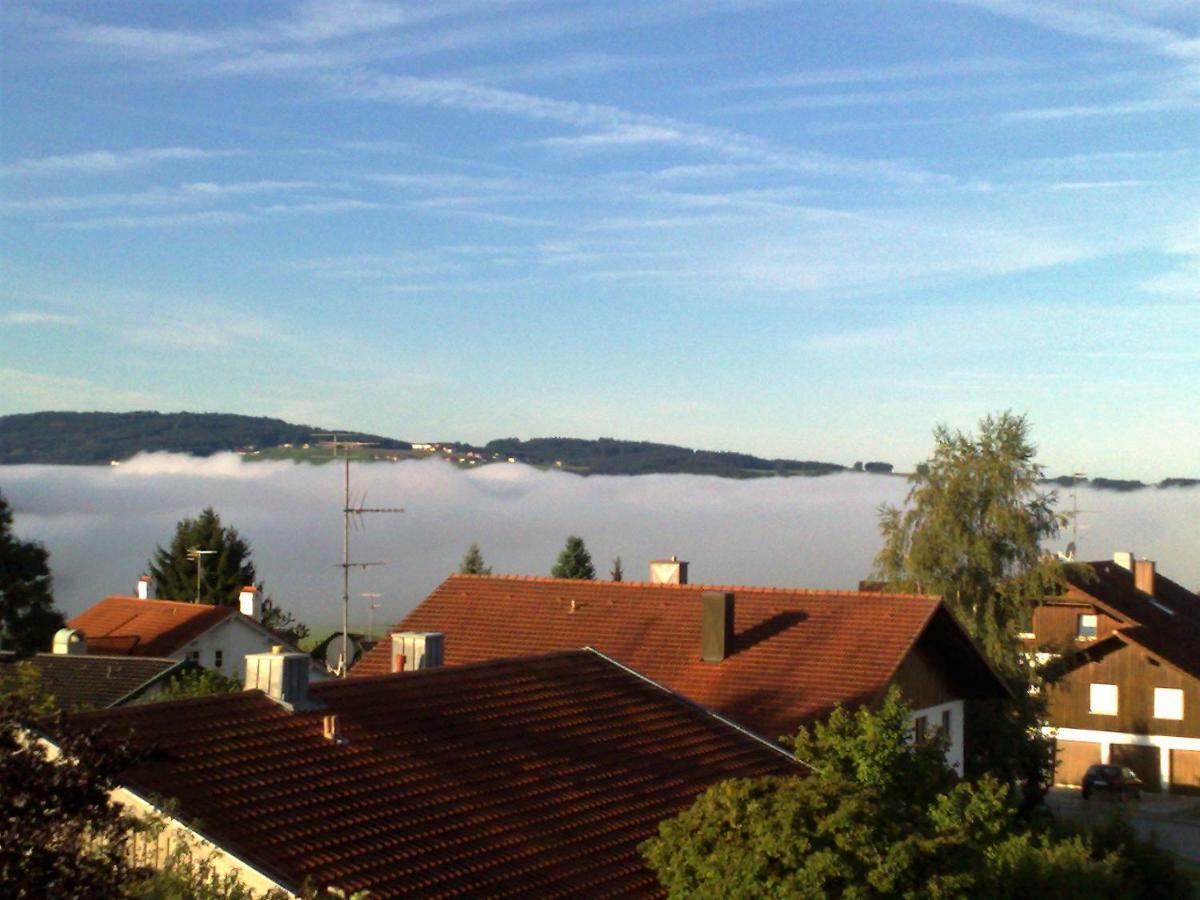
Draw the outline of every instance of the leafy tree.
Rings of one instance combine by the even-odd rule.
[[[492,574],[492,567],[487,566],[478,544],[473,542],[466,552],[461,562],[458,570],[460,574],[487,575]]]
[[[172,677],[160,692],[149,697],[147,702],[157,702],[240,691],[243,687],[238,681],[212,669],[206,668],[192,668],[184,671]]]
[[[590,554],[587,550],[582,538],[572,534],[567,539],[566,543],[551,571],[551,576],[557,578],[588,580],[595,580],[595,571]]]
[[[196,518],[185,518],[179,522],[168,548],[158,547],[148,566],[158,597],[187,602],[197,599],[197,561],[187,556],[192,549],[215,551],[203,559],[198,602],[221,606],[236,606],[241,588],[255,583],[256,573],[250,558],[250,546],[233,527],[223,527],[219,515],[209,506]]]
[[[0,493],[0,647],[26,653],[48,650],[55,632],[64,626],[63,616],[53,607],[52,580],[48,564],[48,551],[38,542],[18,540],[12,533],[13,515],[6,499]]]
[[[271,597],[263,600],[261,620],[262,624],[274,631],[292,645],[297,645],[310,636],[310,630],[308,626],[296,619],[292,613],[284,610],[275,603]]]
[[[1180,877],[1172,862],[1137,840],[1092,839],[1068,827],[1032,828],[1020,818],[1009,787],[992,776],[951,786],[939,741],[913,742],[908,725],[909,710],[894,690],[877,711],[835,712],[826,725],[802,732],[795,742],[797,757],[811,765],[812,775],[726,781],[709,788],[687,811],[660,824],[658,836],[642,844],[642,853],[671,897],[976,897],[996,898],[1129,896],[1180,897]]]
[[[623,571],[621,557],[617,556],[613,560],[610,572],[610,579],[614,582],[623,582]]]
[[[980,420],[978,437],[941,426],[934,431],[935,451],[909,478],[911,485],[904,510],[884,504],[880,510],[880,525],[885,545],[875,559],[875,574],[894,590],[940,594],[997,665],[1010,672],[1017,668],[1016,634],[1039,598],[1061,591],[1064,581],[1061,563],[1041,550],[1041,543],[1057,535],[1066,518],[1054,512],[1055,494],[1037,490],[1043,467],[1034,462],[1035,446],[1029,442],[1026,418],[1007,412]]]

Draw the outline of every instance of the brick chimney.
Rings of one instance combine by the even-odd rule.
[[[701,660],[708,662],[722,662],[732,650],[734,627],[734,594],[730,592],[705,591],[701,594],[702,614],[701,637]]]
[[[150,599],[151,585],[151,577],[148,575],[141,575],[136,586],[136,596],[140,599]]]
[[[650,562],[649,582],[653,584],[681,584],[686,585],[688,581],[688,562],[679,560],[674,554],[669,560],[656,560]]]
[[[1134,560],[1133,568],[1135,588],[1153,597],[1154,593],[1156,564],[1154,560]]]

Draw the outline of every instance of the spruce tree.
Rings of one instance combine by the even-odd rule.
[[[196,518],[186,518],[180,521],[168,548],[158,547],[148,566],[158,598],[195,603],[197,599],[197,561],[188,557],[190,549],[216,551],[203,557],[199,589],[199,602],[218,606],[236,606],[241,588],[256,583],[256,571],[250,559],[250,546],[234,528],[222,526],[220,516],[209,506]]]
[[[461,562],[458,570],[460,574],[485,575],[492,575],[492,567],[487,566],[478,544],[473,542],[466,552]]]
[[[588,580],[595,580],[595,570],[589,553],[582,538],[571,534],[559,555],[556,563],[551,572],[551,576],[557,578]]]
[[[0,493],[0,648],[29,653],[49,650],[54,633],[64,625],[63,616],[53,607],[52,580],[48,564],[48,551],[38,542],[18,540],[12,533],[12,512],[5,498]]]

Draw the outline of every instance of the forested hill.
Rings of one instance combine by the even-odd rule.
[[[489,457],[495,454],[536,465],[555,466],[587,474],[629,474],[672,473],[705,474],[739,478],[779,475],[820,475],[843,471],[848,467],[836,463],[785,459],[765,459],[742,453],[695,450],[680,446],[639,441],[629,441],[604,438],[589,440],[570,438],[537,438],[525,441],[513,437],[489,442],[484,449]],[[871,471],[890,471],[892,466],[881,463],[869,463]]]
[[[205,456],[224,451],[273,447],[314,441],[314,435],[330,429],[289,423],[279,419],[215,413],[164,413],[144,411],[123,413],[87,412],[45,412],[0,416],[0,464],[100,464],[126,459],[142,451],[169,451]],[[372,441],[384,448],[409,449],[407,442],[358,433],[338,432],[344,439]]]

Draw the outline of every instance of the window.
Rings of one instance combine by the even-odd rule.
[[[192,662],[198,664],[200,663],[200,650],[191,650],[188,654],[188,659]]]
[[[914,734],[916,741],[920,742],[926,737],[927,721],[926,716],[917,716],[914,722]]]
[[[1097,615],[1093,614],[1081,614],[1078,618],[1078,639],[1093,639],[1096,637],[1098,624]]]
[[[945,709],[941,715],[941,729],[943,733],[949,736],[951,729],[951,709]]]
[[[221,670],[223,666],[223,649],[216,649],[214,652],[214,667]]]
[[[1090,684],[1090,710],[1091,714],[1108,715],[1116,715],[1118,711],[1118,686],[1113,684]]]
[[[1183,720],[1183,689],[1165,688],[1154,688],[1154,718]]]

